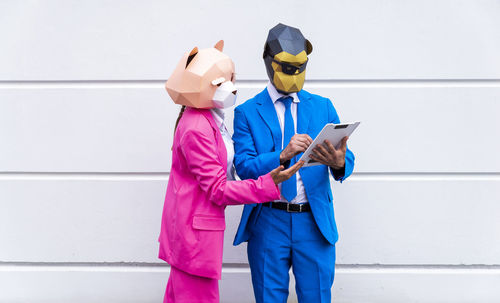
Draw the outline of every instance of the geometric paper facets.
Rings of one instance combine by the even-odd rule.
[[[302,34],[299,29],[280,23],[268,31],[268,36],[266,40],[264,52],[263,56],[269,55],[272,57],[284,51],[292,55],[296,55],[305,50],[308,56],[312,51],[312,45]]]
[[[300,91],[304,85],[305,77],[305,65],[307,61],[307,57],[312,51],[312,45],[302,34],[299,29],[280,23],[269,30],[264,48],[263,57],[268,77],[271,82],[279,92],[286,94]],[[295,66],[304,66],[303,70],[296,70],[288,73],[284,73],[282,68],[276,61],[286,63]]]
[[[196,108],[213,108],[214,106],[212,99],[217,88],[211,81],[222,77],[227,81],[232,80],[234,73],[234,63],[226,54],[222,53],[223,42],[219,41],[214,48],[210,48],[199,50],[195,47],[192,51],[188,52],[183,56],[172,74],[168,79],[165,85],[167,92],[176,104],[184,105]]]

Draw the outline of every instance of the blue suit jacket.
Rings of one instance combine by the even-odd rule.
[[[276,111],[268,92],[264,90],[253,98],[238,106],[235,110],[233,142],[235,146],[235,155],[234,160],[237,173],[241,179],[255,179],[269,172],[280,165],[279,156],[281,152],[282,135]],[[334,171],[323,165],[301,168],[300,173],[315,221],[325,238],[333,245],[337,241],[338,235],[332,203],[333,199],[330,184],[329,174],[332,173],[335,179],[342,181],[352,173],[354,165],[354,154],[348,149],[346,154],[345,171]],[[308,134],[314,139],[327,123],[340,123],[337,113],[329,99],[301,90],[298,94],[299,100],[297,112],[297,134]],[[249,239],[251,227],[259,216],[262,205],[256,204],[245,205],[238,230],[233,244],[237,245]],[[300,158],[301,154],[296,157]]]

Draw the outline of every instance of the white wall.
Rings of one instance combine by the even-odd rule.
[[[183,53],[195,46],[209,47],[222,38],[226,40],[225,52],[236,61],[240,103],[262,90],[267,80],[260,54],[269,28],[280,22],[299,27],[315,46],[308,65],[306,90],[330,97],[344,121],[359,120],[364,122],[349,143],[357,158],[355,173],[346,183],[334,185],[335,207],[340,234],[334,296],[336,302],[500,302],[500,119],[500,1],[491,1],[391,1],[262,1],[21,1],[0,1],[0,302],[160,302],[168,276],[168,269],[157,257],[157,240],[164,194],[169,175],[173,126],[178,110],[163,89],[163,83]],[[221,291],[223,302],[253,302],[245,246],[231,247],[241,208],[231,206],[227,211],[228,224]]]

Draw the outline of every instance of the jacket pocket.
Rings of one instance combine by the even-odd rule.
[[[221,231],[225,230],[226,225],[225,224],[225,217],[206,216],[194,215],[193,220],[192,226],[194,229],[203,230],[217,230]]]

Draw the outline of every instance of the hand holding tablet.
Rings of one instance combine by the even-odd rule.
[[[322,163],[316,160],[311,158],[310,155],[314,155],[315,148],[318,152],[316,152],[320,157],[323,151],[326,156],[329,147],[324,145],[325,140],[327,140],[332,144],[335,149],[339,149],[342,143],[342,139],[351,135],[361,122],[353,122],[355,123],[350,123],[334,124],[330,123],[325,125],[324,127],[318,135],[305,151],[299,160],[305,161],[304,167],[312,166],[317,165],[321,165]]]

